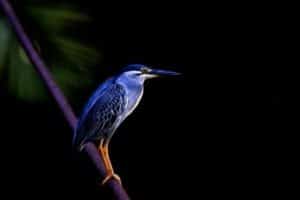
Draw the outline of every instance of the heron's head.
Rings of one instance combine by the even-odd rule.
[[[121,76],[125,76],[127,78],[143,83],[145,80],[157,77],[166,76],[176,76],[181,74],[173,71],[158,69],[154,69],[144,65],[140,64],[132,64],[127,66],[122,70],[121,75]]]

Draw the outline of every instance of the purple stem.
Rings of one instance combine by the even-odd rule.
[[[75,130],[77,119],[71,107],[66,98],[56,83],[47,67],[46,66],[43,61],[34,48],[29,38],[25,32],[15,13],[8,0],[0,0],[0,5],[2,8],[18,38],[25,51],[26,54],[30,60],[43,81],[47,89],[55,100],[59,107],[63,113],[65,118],[72,129]],[[106,171],[101,157],[96,146],[92,143],[88,143],[90,144],[85,145],[85,151],[90,158],[93,162],[102,178],[106,176]],[[129,198],[127,194],[122,185],[113,179],[112,179],[107,182],[108,187],[113,191],[114,198],[118,200],[128,200]]]

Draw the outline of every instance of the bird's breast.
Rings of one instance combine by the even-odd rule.
[[[118,79],[117,80],[118,84],[122,85],[125,90],[126,94],[126,101],[127,101],[125,110],[122,118],[124,119],[129,115],[132,113],[139,103],[143,95],[143,89],[144,91],[143,83],[137,79],[128,77],[127,76],[123,76]]]
[[[134,90],[127,90],[128,103],[127,104],[127,112],[125,113],[125,117],[126,117],[132,113],[135,109],[141,100],[141,99],[143,95],[143,87],[139,87],[141,88],[137,88]]]

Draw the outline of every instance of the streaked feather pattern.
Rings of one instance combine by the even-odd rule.
[[[126,94],[125,90],[122,85],[118,84],[114,79],[110,79],[98,88],[94,94],[90,99],[87,104],[84,110],[81,118],[76,129],[74,140],[74,144],[80,148],[82,148],[82,145],[87,142],[97,140],[102,137],[107,138],[111,137],[112,134],[120,121],[120,117],[124,111],[126,106]]]

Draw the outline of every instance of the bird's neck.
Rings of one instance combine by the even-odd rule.
[[[136,107],[139,103],[143,94],[143,83],[127,78],[122,77],[122,78],[117,79],[117,83],[121,85],[125,88],[127,94],[128,100],[128,112],[126,116],[128,116]]]
[[[130,78],[125,76],[122,76],[120,77],[116,80],[118,84],[122,85],[123,86],[127,89],[133,91],[137,91],[143,89],[143,86],[144,80],[138,80]]]

